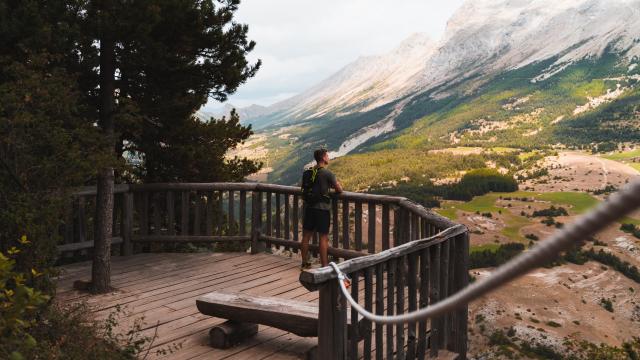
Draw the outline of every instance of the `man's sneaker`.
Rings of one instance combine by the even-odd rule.
[[[303,262],[301,265],[300,270],[302,271],[306,270],[311,269],[311,263],[309,262]]]

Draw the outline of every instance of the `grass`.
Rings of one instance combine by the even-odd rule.
[[[640,157],[640,149],[635,149],[635,150],[624,152],[619,152],[612,154],[607,155],[603,155],[602,157],[610,160],[618,161],[622,161],[631,159],[636,157]]]
[[[493,252],[497,251],[500,246],[499,244],[490,243],[490,244],[477,245],[473,246],[470,247],[470,253],[480,252],[482,251],[489,250]]]
[[[470,213],[474,213],[478,212],[483,213],[490,212],[494,214],[501,210],[506,226],[502,229],[501,233],[512,240],[522,242],[527,241],[520,233],[520,229],[525,226],[532,223],[528,218],[521,216],[512,214],[507,208],[496,206],[496,201],[500,196],[505,197],[520,198],[525,197],[543,201],[548,201],[555,205],[559,205],[570,206],[569,212],[573,215],[582,214],[598,204],[599,200],[587,193],[571,192],[558,192],[540,193],[521,191],[510,193],[492,193],[485,195],[476,197],[471,201],[467,202],[447,201],[443,201],[441,209],[435,209],[438,213],[452,220],[456,220],[458,210]],[[640,220],[632,218],[626,217],[620,220],[621,223],[630,223],[636,225],[640,225]]]
[[[555,204],[571,205],[571,211],[577,214],[581,214],[597,205],[600,201],[589,194],[580,192],[551,192],[547,193],[537,194],[532,193],[529,195],[539,200],[549,201]]]

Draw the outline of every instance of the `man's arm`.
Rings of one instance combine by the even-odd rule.
[[[340,183],[336,180],[334,188],[336,192],[336,193],[340,193],[343,192],[343,189]]]

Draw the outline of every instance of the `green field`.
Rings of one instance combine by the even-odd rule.
[[[601,156],[604,158],[617,161],[621,161],[628,160],[633,158],[640,157],[640,149],[636,149],[631,151],[630,151],[611,154]]]
[[[584,213],[598,204],[599,200],[587,193],[573,192],[557,192],[541,193],[522,191],[510,193],[492,193],[485,195],[476,197],[471,201],[467,202],[451,201],[443,201],[441,207],[434,210],[444,216],[452,220],[456,220],[458,210],[469,213],[473,213],[477,212],[482,213],[488,212],[497,213],[501,210],[506,226],[500,233],[515,241],[526,241],[520,233],[520,228],[533,223],[530,219],[525,217],[513,214],[505,208],[496,205],[496,201],[501,197],[521,198],[525,197],[543,201],[547,201],[556,206],[561,206],[568,207],[569,214],[576,215]],[[640,220],[628,217],[620,219],[620,223],[631,223],[636,225],[640,225]]]

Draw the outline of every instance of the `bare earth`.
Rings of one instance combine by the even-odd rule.
[[[561,191],[583,191],[603,188],[607,185],[612,185],[619,187],[624,184],[631,178],[639,175],[638,171],[631,167],[625,164],[591,155],[586,153],[569,151],[560,152],[558,156],[548,157],[543,161],[542,166],[548,169],[550,175],[527,181],[522,184],[523,189],[529,188],[534,191],[544,192]]]
[[[640,285],[615,270],[596,262],[590,261],[583,265],[567,264],[550,268],[538,269],[470,305],[470,358],[487,359],[501,358],[495,355],[496,346],[489,346],[489,336],[497,330],[507,331],[512,327],[516,334],[511,340],[519,344],[521,340],[538,343],[560,349],[565,339],[584,340],[597,344],[604,343],[617,347],[640,333]],[[639,175],[636,170],[624,164],[579,152],[562,152],[557,156],[548,158],[540,162],[549,169],[549,176],[527,181],[520,188],[539,192],[599,190],[607,185],[622,186],[632,178]],[[498,199],[495,205],[502,208],[502,214],[493,212],[491,219],[470,212],[458,211],[456,220],[468,226],[472,232],[471,240],[472,246],[518,241],[503,234],[504,229],[509,226],[509,220],[523,212],[530,214],[535,210],[547,208],[552,204],[541,200],[527,201]],[[594,237],[607,246],[596,246],[587,242],[585,249],[590,247],[612,253],[623,260],[640,267],[640,239],[621,231],[620,224],[615,224]],[[520,241],[529,241],[521,238],[527,234],[535,235],[543,240],[557,230],[554,226],[548,226],[539,222],[545,218],[529,218],[530,223],[519,228]],[[472,270],[472,275],[479,279],[489,276],[493,268]],[[609,312],[600,305],[600,299],[611,299],[614,312]],[[555,217],[558,222],[569,223],[575,220],[576,216]],[[640,218],[640,211],[632,217]]]

